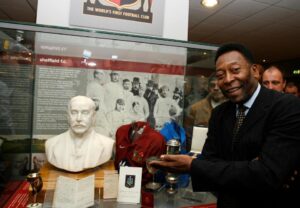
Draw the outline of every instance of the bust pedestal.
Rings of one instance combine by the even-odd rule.
[[[115,170],[114,164],[112,160],[109,160],[109,161],[97,167],[79,172],[74,173],[59,169],[55,167],[49,163],[47,163],[40,169],[40,173],[43,181],[43,189],[46,190],[54,190],[57,179],[59,176],[63,176],[75,179],[80,179],[84,178],[93,174],[95,175],[95,188],[103,188],[104,172],[104,171],[111,170]]]

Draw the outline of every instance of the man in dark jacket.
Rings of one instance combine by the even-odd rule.
[[[293,207],[300,207],[299,193],[300,185],[299,169],[300,165],[300,100],[294,96],[281,93],[261,87],[256,78],[258,74],[257,67],[249,50],[240,44],[226,44],[219,48],[216,55],[216,75],[218,79],[218,85],[228,100],[214,109],[210,120],[208,133],[201,157],[197,159],[180,155],[163,155],[160,161],[151,162],[152,166],[175,172],[190,172],[194,191],[215,191],[218,196],[218,208],[228,207],[239,208],[262,207],[266,208]],[[240,108],[246,114],[244,120],[239,119],[243,117]]]

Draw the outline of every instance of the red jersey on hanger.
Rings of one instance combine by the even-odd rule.
[[[155,130],[151,128],[149,124],[145,122],[134,122],[136,123],[125,125],[119,127],[116,133],[116,147],[115,166],[118,170],[121,163],[122,164],[134,167],[142,167],[143,169],[142,183],[144,184],[150,181],[152,175],[149,174],[146,168],[146,160],[151,156],[159,156],[165,153],[166,148],[166,144],[164,138],[160,133]],[[132,131],[137,131],[138,136],[132,134]]]

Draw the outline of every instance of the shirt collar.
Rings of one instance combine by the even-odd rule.
[[[248,110],[249,109],[251,108],[259,93],[261,88],[261,86],[258,82],[258,85],[255,91],[251,97],[248,101],[244,103],[244,106],[246,106]]]

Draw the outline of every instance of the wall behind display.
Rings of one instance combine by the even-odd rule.
[[[183,0],[177,0],[175,4],[173,0],[152,0],[156,4],[164,2],[163,21],[163,25],[162,34],[160,37],[172,39],[187,40],[188,30],[188,21],[189,1]],[[52,1],[39,0],[38,4],[37,15],[37,23],[42,24],[58,26],[70,27],[70,6],[71,0],[50,0]],[[141,24],[137,27],[142,27],[134,31],[123,31],[125,32],[138,33],[146,35],[156,35],[150,32],[146,27],[150,23],[146,23],[146,25]],[[120,20],[119,23],[121,25],[127,24],[124,20]],[[115,19],[112,19],[111,25],[115,25],[116,23]],[[109,22],[111,18],[104,18]],[[108,28],[96,28],[101,29],[109,30]],[[110,31],[116,31],[113,27]],[[176,25],[176,27],[173,26]]]
[[[68,129],[67,116],[67,106],[70,98],[79,95],[86,95],[97,100],[99,107],[96,125],[98,132],[104,135],[114,138],[116,129],[121,126],[136,121],[147,121],[150,114],[152,114],[152,126],[161,125],[170,119],[168,106],[162,104],[158,107],[165,109],[156,112],[155,109],[160,97],[158,92],[160,88],[167,88],[167,96],[170,104],[173,102],[179,116],[182,111],[182,106],[172,98],[175,88],[183,92],[184,71],[184,67],[180,66],[122,61],[114,61],[102,59],[93,59],[92,61],[97,67],[90,67],[91,61],[76,57],[68,57],[48,55],[37,55],[36,75],[34,105],[34,114],[33,131],[35,139],[45,139],[52,135],[60,134]],[[146,92],[149,82],[156,86],[156,102],[149,103],[147,99]],[[124,108],[121,113],[113,113],[116,109],[116,103],[118,99],[122,99],[124,104]],[[133,102],[138,102],[140,106],[137,114],[133,114]],[[123,81],[129,80],[128,86],[129,90],[124,90]],[[111,79],[112,73],[116,74],[117,79],[114,83]],[[143,68],[143,72],[139,72],[139,68]],[[43,149],[37,149],[38,153]],[[133,88],[135,84],[138,88]],[[140,97],[137,93],[142,93]]]

